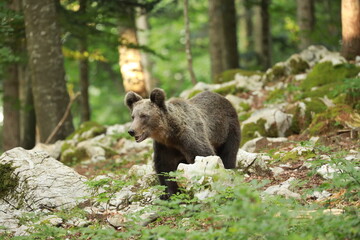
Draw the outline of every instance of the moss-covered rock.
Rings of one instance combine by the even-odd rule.
[[[285,100],[286,95],[285,94],[285,89],[281,88],[279,88],[274,90],[269,93],[266,99],[266,103],[275,103]]]
[[[294,58],[290,59],[289,63],[290,73],[294,75],[306,72],[306,70],[310,68],[309,64],[301,58],[299,56],[298,58]]]
[[[235,95],[235,94],[240,92],[244,92],[245,90],[244,88],[240,88],[235,85],[237,84],[233,84],[233,85],[224,86],[220,88],[216,89],[215,89],[212,91],[221,95],[225,96],[229,94],[231,94]]]
[[[278,63],[276,64],[266,72],[266,82],[270,82],[277,81],[282,79],[288,75],[286,67],[284,63]]]
[[[0,164],[0,200],[5,198],[6,197],[10,196],[15,193],[15,189],[17,188],[19,183],[19,179],[17,175],[15,174],[14,173],[15,167],[14,167],[9,163],[5,163],[7,164]]]
[[[70,144],[66,143],[64,143],[62,147],[62,152],[61,156],[60,161],[66,165],[71,166],[72,166],[85,160],[89,159],[89,157],[85,149],[81,147],[76,147]]]
[[[346,105],[337,105],[337,106],[330,108],[323,112],[315,115],[308,129],[309,134],[313,136],[316,135],[324,134],[328,133],[337,129],[341,129],[345,127],[347,122],[350,122],[352,119],[352,115],[354,111],[350,106]]]
[[[219,76],[215,77],[214,82],[217,83],[223,83],[231,81],[235,79],[235,75],[238,74],[239,74],[243,76],[249,76],[258,75],[262,76],[264,73],[256,71],[251,71],[240,69],[229,69],[231,70],[227,70],[220,74]]]
[[[346,78],[351,78],[356,76],[360,72],[360,68],[352,64],[343,64],[335,66],[330,62],[323,62],[315,65],[309,73],[306,78],[302,83],[301,86],[304,91],[308,91],[315,87],[320,87],[331,83],[342,82]]]
[[[79,128],[67,138],[67,140],[74,139],[78,140],[76,141],[81,141],[92,138],[98,135],[102,134],[106,132],[106,128],[103,126],[95,122],[89,121],[90,122],[85,122],[81,124]]]
[[[264,136],[266,136],[266,131],[265,127],[266,121],[265,119],[259,119],[258,121],[246,124],[242,127],[241,137],[242,137],[240,146],[242,146],[247,142],[259,136],[259,135]]]
[[[313,119],[316,114],[321,113],[327,110],[328,107],[326,105],[320,98],[314,98],[310,99],[306,99],[304,102],[299,102],[293,105],[290,105],[286,111],[286,113],[294,115],[291,125],[286,134],[287,135],[295,134],[299,134],[303,131],[308,128]]]
[[[188,100],[189,99],[193,97],[202,92],[204,91],[200,90],[195,90],[191,92],[190,92],[188,96]]]

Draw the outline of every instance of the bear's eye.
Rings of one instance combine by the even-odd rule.
[[[145,114],[141,114],[140,117],[142,119],[147,119],[148,117],[149,116]]]
[[[131,116],[132,120],[134,120],[134,115]]]

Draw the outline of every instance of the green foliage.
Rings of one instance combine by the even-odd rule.
[[[125,186],[129,185],[131,183],[125,181],[108,178],[100,178],[102,179],[87,181],[86,183],[92,190],[92,194],[89,199],[92,199],[98,202],[109,203],[109,202],[113,197],[115,193],[119,191]]]
[[[311,135],[317,135],[332,131],[332,130],[336,129],[340,129],[344,127],[345,126],[345,122],[350,120],[350,114],[353,113],[353,109],[347,105],[337,105],[337,106],[330,108],[325,111],[318,114],[314,117],[310,125],[308,130]]]
[[[301,86],[305,91],[309,91],[314,87],[319,87],[330,83],[341,82],[346,78],[350,78],[356,76],[360,72],[360,68],[352,64],[344,64],[333,66],[331,62],[322,62],[324,63],[319,63],[314,66],[307,76],[307,78],[303,81]]]
[[[0,164],[0,200],[4,198],[13,194],[19,183],[19,179],[14,173],[15,167],[14,167],[9,163],[5,164]]]

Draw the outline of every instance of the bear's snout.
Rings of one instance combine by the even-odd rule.
[[[131,128],[128,132],[130,136],[131,135],[133,138],[135,135],[135,131],[132,129]]]

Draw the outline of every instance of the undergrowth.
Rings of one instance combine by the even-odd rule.
[[[89,239],[93,240],[120,239],[164,239],[168,240],[187,239],[276,239],[296,240],[301,239],[360,239],[360,217],[358,209],[360,184],[359,161],[355,159],[350,161],[345,158],[350,153],[345,151],[335,152],[329,147],[313,144],[309,142],[301,142],[301,146],[314,148],[314,154],[308,156],[311,160],[311,170],[308,175],[317,174],[317,170],[324,164],[328,164],[337,169],[332,179],[326,180],[320,185],[307,191],[329,191],[339,197],[330,199],[324,202],[306,202],[306,192],[299,200],[291,199],[286,199],[280,196],[270,196],[263,193],[264,186],[268,182],[258,181],[245,182],[242,176],[237,174],[234,181],[235,186],[223,186],[221,182],[213,188],[219,190],[215,196],[200,200],[185,190],[181,194],[173,195],[169,201],[157,200],[140,211],[126,216],[129,220],[120,229],[115,229],[108,225],[103,217],[90,216],[77,208],[53,213],[65,220],[74,217],[88,218],[92,223],[87,227],[58,227],[41,224],[34,222],[29,236],[12,237],[11,235],[0,235],[0,239]],[[95,181],[91,181],[87,183],[94,191],[91,200],[95,203],[108,203],[117,191],[129,184],[123,181],[105,178]],[[156,220],[144,226],[139,223],[140,215],[146,212],[156,212],[158,216]],[[324,210],[331,208],[340,208],[344,210],[343,214],[338,215],[324,214]],[[203,186],[198,185],[194,189],[203,190]],[[325,154],[328,156],[327,160],[320,156]]]

